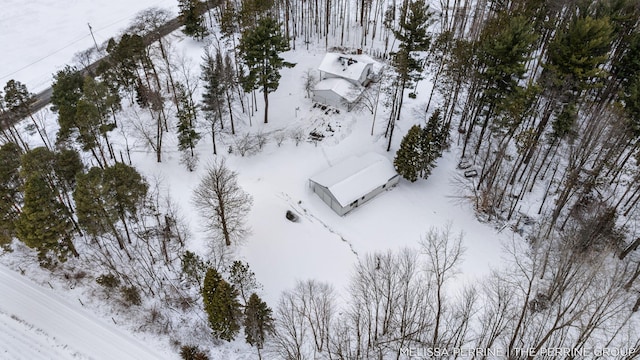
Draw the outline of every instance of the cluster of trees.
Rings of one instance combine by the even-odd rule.
[[[640,199],[632,184],[635,177],[626,175],[634,172],[638,141],[636,103],[634,88],[638,74],[637,58],[639,32],[637,20],[640,10],[633,1],[579,3],[561,2],[551,6],[551,2],[519,1],[508,4],[491,3],[483,12],[475,14],[472,22],[463,27],[452,28],[441,34],[439,77],[436,87],[443,94],[444,102],[441,106],[446,124],[459,110],[461,115],[458,126],[463,157],[478,165],[480,176],[475,186],[479,211],[487,213],[490,218],[518,219],[521,202],[529,193],[542,194],[538,213],[548,219],[549,231],[565,228],[566,224],[576,220],[572,215],[584,200],[592,199],[619,215],[629,216]]]
[[[276,310],[275,335],[265,348],[281,359],[364,359],[385,359],[406,356],[408,349],[422,348],[447,349],[452,357],[453,349],[469,348],[490,350],[513,359],[525,359],[529,355],[516,349],[528,348],[536,352],[549,347],[571,349],[588,353],[593,349],[606,348],[627,349],[639,345],[636,323],[632,315],[634,310],[630,305],[634,295],[627,288],[628,276],[633,273],[633,264],[617,262],[599,252],[577,255],[570,244],[581,240],[581,235],[574,233],[550,242],[540,239],[532,244],[511,244],[509,265],[505,268],[497,270],[484,279],[461,285],[456,278],[464,252],[460,237],[445,229],[432,229],[421,239],[419,248],[366,255],[356,266],[345,301],[338,303],[334,289],[329,285],[312,280],[299,282],[294,289],[283,294]]]
[[[412,126],[407,134],[402,140],[394,160],[394,167],[399,174],[409,181],[414,182],[419,178],[427,179],[435,165],[435,161],[441,156],[447,140],[447,135],[446,130],[443,126],[441,117],[439,111],[435,111],[432,115],[424,128],[418,125]]]
[[[273,333],[274,319],[272,311],[256,292],[260,286],[248,264],[237,260],[232,262],[214,263],[204,260],[188,250],[182,257],[182,276],[188,283],[198,286],[212,335],[216,339],[232,341],[239,335],[241,329],[244,329],[244,336],[247,343],[256,349],[261,359],[261,351],[268,337]],[[223,274],[226,274],[227,279],[223,278]]]

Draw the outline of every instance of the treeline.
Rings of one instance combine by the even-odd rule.
[[[634,298],[627,282],[634,267],[599,254],[579,255],[573,251],[574,242],[582,241],[575,234],[532,245],[515,242],[508,245],[508,258],[506,267],[493,272],[483,279],[458,279],[462,259],[474,254],[464,254],[461,235],[454,234],[447,228],[433,228],[420,239],[418,248],[365,255],[356,266],[344,298],[340,298],[331,285],[313,280],[301,281],[292,289],[283,294],[275,310],[275,329],[265,348],[275,359],[397,359],[405,357],[411,349],[427,357],[427,348],[439,352],[442,358],[454,358],[456,349],[479,349],[513,359],[524,359],[547,348],[571,349],[573,353],[591,354],[594,349],[609,349],[617,351],[616,358],[630,359],[636,356],[631,349],[638,347],[637,320],[633,315],[639,304],[631,308]]]

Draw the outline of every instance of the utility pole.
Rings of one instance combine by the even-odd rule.
[[[100,51],[95,38],[90,23],[87,23],[88,26],[93,40],[97,53],[100,53]]]

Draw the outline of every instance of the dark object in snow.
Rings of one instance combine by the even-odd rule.
[[[414,93],[412,92],[408,94],[408,97],[412,99],[416,99],[417,95]]]
[[[464,170],[470,168],[472,165],[472,163],[466,160],[461,160],[458,165],[458,169],[460,169]]]
[[[290,210],[287,210],[285,215],[288,220],[292,222],[298,222],[299,218],[297,215]]]
[[[476,177],[478,174],[476,170],[474,169],[470,170],[468,170],[464,172],[464,176],[467,178]]]
[[[315,130],[314,130],[310,132],[309,136],[310,140],[315,141],[321,141],[325,138],[324,134]]]

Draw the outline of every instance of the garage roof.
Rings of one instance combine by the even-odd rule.
[[[310,180],[328,189],[339,203],[343,207],[348,205],[377,188],[385,184],[392,178],[398,175],[390,162],[384,156],[374,153],[369,153],[359,156],[352,156],[333,166],[311,177]]]

